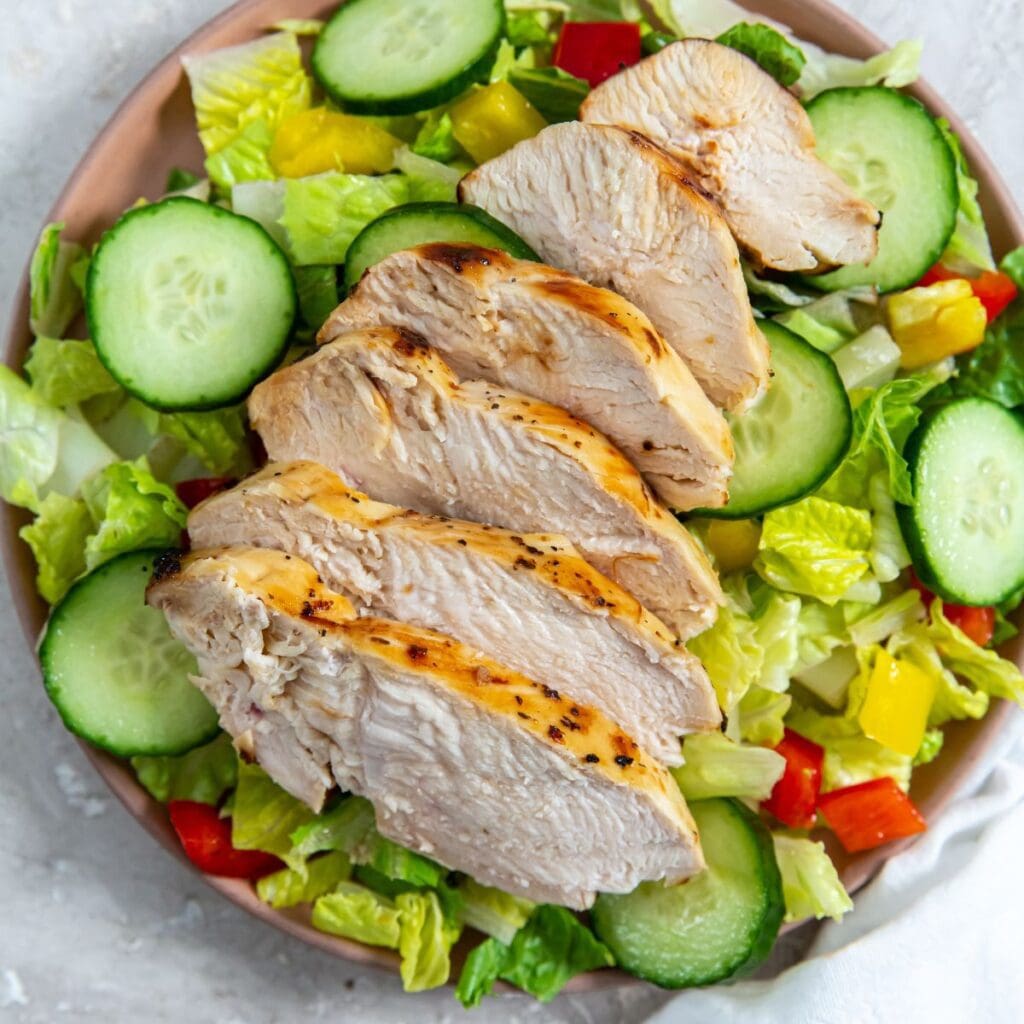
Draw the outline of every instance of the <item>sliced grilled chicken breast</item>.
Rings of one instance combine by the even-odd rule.
[[[443,635],[385,619],[355,616],[348,601],[321,585],[315,569],[299,559],[271,550],[230,549],[188,556],[178,565],[164,563],[149,591],[149,603],[162,610],[175,634],[195,653],[201,670],[196,682],[221,713],[222,724],[301,800],[309,797],[263,759],[265,736],[305,764],[308,777],[331,776],[339,786],[373,801],[380,833],[485,883],[538,900],[584,909],[599,891],[626,892],[647,879],[682,880],[704,866],[695,826],[675,783],[663,767],[599,711],[518,674]]]
[[[339,473],[345,481],[379,500],[429,513],[493,524],[524,532],[557,532],[568,537],[587,561],[624,587],[679,635],[689,637],[712,623],[722,596],[716,575],[694,540],[652,496],[634,467],[604,437],[563,410],[482,381],[458,382],[445,362],[416,335],[402,329],[378,328],[345,334],[298,363],[278,371],[255,389],[249,399],[250,419],[274,461],[312,459]]]
[[[602,83],[586,98],[580,114],[582,121],[619,125],[641,133],[681,160],[705,190],[717,199],[738,241],[758,264],[778,270],[814,272],[845,264],[869,262],[876,254],[880,214],[815,155],[815,135],[809,117],[797,98],[752,60],[732,48],[708,40],[693,38],[680,41]]]
[[[712,401],[730,410],[743,407],[759,395],[768,381],[768,348],[754,322],[736,244],[718,207],[689,180],[681,164],[643,136],[617,127],[570,122],[551,126],[468,174],[460,184],[460,197],[482,207],[518,232],[544,259],[598,285],[610,287],[641,307],[685,362]]]
[[[468,245],[431,244],[396,253],[369,270],[346,301],[328,319],[317,338],[324,343],[351,329],[390,325],[409,328],[426,336],[460,377],[486,379],[560,406],[603,431],[630,459],[661,498],[678,509],[724,505],[732,463],[732,442],[725,420],[700,389],[684,362],[661,338],[646,315],[614,292],[589,285],[564,271]]]
[[[235,488],[212,497],[191,513],[188,526],[191,541],[198,549],[239,545],[275,548],[296,555],[313,565],[329,587],[376,614],[442,632],[561,692],[564,696],[600,707],[664,764],[682,763],[679,735],[718,728],[721,718],[714,692],[700,662],[674,641],[667,628],[622,589],[584,562],[565,538],[556,535],[518,534],[465,521],[438,519],[377,502],[349,488],[332,472],[312,462],[272,464]]]

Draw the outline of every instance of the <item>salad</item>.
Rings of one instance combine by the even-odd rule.
[[[326,21],[283,21],[249,44],[184,58],[206,161],[201,168],[169,168],[165,196],[142,198],[91,247],[48,224],[30,263],[32,345],[21,373],[0,367],[0,496],[33,516],[19,534],[35,555],[38,592],[53,608],[39,651],[46,689],[71,731],[131,764],[141,785],[166,808],[187,857],[206,873],[247,879],[273,908],[307,906],[316,929],[397,952],[408,992],[454,983],[459,1001],[476,1007],[500,979],[548,1001],[577,973],[612,965],[668,988],[713,984],[752,969],[770,952],[782,922],[841,917],[853,908],[822,838],[852,854],[921,833],[928,826],[909,793],[915,768],[941,757],[945,724],[984,717],[993,698],[1024,704],[1022,671],[998,653],[1024,595],[1024,248],[994,259],[969,164],[952,129],[900,90],[916,79],[921,46],[905,42],[865,63],[826,53],[727,1],[349,0]],[[451,845],[388,825],[368,770],[297,765],[265,739],[282,710],[258,688],[312,678],[308,660],[280,667],[298,639],[364,671],[380,695],[397,677],[474,704],[527,775],[556,749],[574,780],[573,806],[616,808],[607,850],[635,850],[625,822],[658,820],[677,859],[658,869],[611,863],[605,890],[584,869],[559,889],[526,835],[518,890],[478,852],[486,828]],[[769,75],[783,136],[808,117],[814,136],[779,156],[797,214],[802,175],[845,199],[828,209],[872,252],[869,260],[782,239],[763,210],[751,220],[734,197],[772,177],[702,164],[666,119],[644,120],[662,69],[737,58],[759,89]],[[738,309],[726,368],[661,318],[660,278],[629,279],[633,217],[606,238],[607,278],[575,265],[615,192],[597,191],[587,217],[558,194],[581,189],[575,175],[612,158],[657,182],[658,212],[715,221],[701,258],[711,267],[742,251],[742,287],[697,309]],[[667,430],[686,431],[702,461],[698,486],[651,441],[633,443],[601,384],[556,392],[550,379],[466,381],[511,372],[456,339],[470,315],[509,321],[534,345],[538,320],[517,312],[512,299],[532,278],[544,325],[563,315],[617,367],[636,356],[618,334],[645,338],[689,399]],[[612,437],[607,475],[577,476],[577,496],[614,493],[614,543],[652,543],[691,589],[685,609],[648,578],[624,575],[581,509],[544,501],[564,468],[596,464],[595,431],[554,407],[563,406]],[[488,506],[505,477],[474,455],[473,440],[499,428],[507,451],[521,451],[544,416],[557,417],[565,450],[507,504],[492,536]],[[440,611],[417,607],[416,557],[443,572],[439,531],[481,563],[480,584]],[[411,428],[388,385],[431,378],[432,402],[470,441],[438,440],[403,484],[401,461],[433,430],[422,411]],[[339,564],[368,540],[400,562],[391,595],[365,590],[361,618]],[[484,629],[489,589],[513,588],[566,625],[556,638],[523,618],[497,639]],[[678,720],[639,711],[629,687],[671,687],[689,695]],[[458,301],[399,317],[415,272],[439,294],[458,280]],[[439,488],[495,473],[485,504],[440,505]],[[265,632],[236,649],[220,627],[241,607],[259,609]],[[630,407],[657,406],[649,359],[629,364]],[[357,414],[371,384],[387,411],[388,430],[373,436]],[[585,628],[607,680],[588,683],[586,656],[559,662]],[[544,138],[581,156],[556,174],[538,157]],[[513,830],[527,821],[495,788],[490,813]],[[516,705],[470,693],[465,673],[515,696]],[[527,781],[554,802],[565,798],[552,768]],[[420,751],[409,776],[429,793],[434,755]],[[540,541],[516,519],[518,505],[553,527]],[[529,178],[527,199],[495,198],[499,184]],[[588,607],[553,567],[587,580]],[[629,463],[636,465],[686,529],[669,518]],[[450,799],[483,816],[458,778]],[[412,733],[384,752],[400,766]],[[486,742],[466,774],[488,771]],[[629,303],[564,272],[614,287]],[[692,258],[665,248],[662,264]],[[750,379],[722,383],[741,364]]]

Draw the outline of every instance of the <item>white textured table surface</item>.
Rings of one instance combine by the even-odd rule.
[[[0,1021],[20,1022],[76,1021],[271,1024],[318,1020],[437,1024],[465,1017],[447,991],[406,998],[395,979],[377,972],[355,969],[278,934],[229,905],[159,849],[105,792],[41,693],[37,669],[11,615],[6,584],[0,580],[0,963]],[[0,0],[0,316],[5,317],[43,217],[75,164],[113,109],[157,60],[224,5],[218,0]],[[1019,0],[966,4],[961,0],[844,0],[841,4],[890,41],[911,35],[925,38],[925,75],[956,104],[1024,203],[1024,162],[1019,109],[1024,68],[1024,21]],[[469,1020],[633,1024],[664,1000],[658,992],[635,990],[561,999],[545,1008],[515,996],[493,1001]]]

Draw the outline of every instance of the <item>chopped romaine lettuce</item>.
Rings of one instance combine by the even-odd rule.
[[[980,271],[996,269],[991,246],[978,198],[979,186],[971,173],[960,141],[945,118],[938,118],[936,122],[956,158],[959,204],[955,230],[949,243],[939,262],[951,270],[973,276]]]
[[[224,193],[229,193],[233,186],[242,182],[260,180],[271,180],[276,177],[268,157],[274,134],[266,120],[261,118],[250,122],[228,143],[206,159],[204,167],[212,183]]]
[[[85,548],[88,537],[94,529],[94,523],[84,500],[50,492],[42,502],[32,523],[21,528],[18,536],[30,546],[37,565],[36,586],[40,595],[52,605],[61,599],[74,581],[86,571]]]
[[[450,113],[444,108],[436,108],[427,113],[411,147],[412,152],[425,158],[444,163],[455,159],[462,151],[454,136],[453,122]]]
[[[478,947],[467,958],[456,989],[456,995],[466,1008],[478,1005],[484,995],[488,994],[499,977],[545,1002],[552,1000],[572,977],[584,971],[612,965],[613,959],[610,953],[576,917],[564,908],[545,905],[538,908],[508,946],[491,937]]]
[[[350,855],[370,830],[374,829],[374,812],[371,804],[362,798],[350,797],[345,799],[335,807],[317,816],[294,831],[291,836],[293,857],[308,857],[321,852],[335,850]]]
[[[926,731],[920,747],[912,762],[914,767],[930,763],[939,755],[944,743],[944,734],[940,728],[931,728]]]
[[[91,341],[59,340],[40,335],[31,347],[24,368],[34,390],[47,404],[62,408],[77,405],[99,395],[116,393],[122,390],[100,361]]]
[[[461,897],[460,912],[462,920],[465,924],[497,939],[502,943],[509,944],[518,930],[525,925],[536,906],[532,902],[497,889],[479,884],[469,877],[459,884],[458,892]]]
[[[281,223],[281,219],[284,213],[284,201],[285,189],[283,181],[256,181],[242,183],[233,187],[231,191],[231,203],[233,211],[239,215],[248,217],[260,224],[283,249],[287,250],[288,246],[287,234]]]
[[[318,19],[310,19],[286,18],[281,19],[270,26],[271,30],[291,33],[296,36],[316,37],[320,33],[325,23]]]
[[[201,141],[208,157],[218,153],[232,142],[254,121],[263,121],[270,136],[284,117],[309,108],[311,100],[311,80],[303,67],[300,49],[295,35],[289,32],[280,32],[247,43],[195,56],[186,56],[182,62],[190,83]]]
[[[320,896],[313,905],[312,924],[319,930],[368,944],[398,949],[401,931],[399,910],[391,899],[355,883],[342,880],[333,892]]]
[[[869,554],[872,536],[870,516],[866,511],[812,496],[794,504],[765,514],[755,570],[768,582],[779,589],[813,597],[831,605],[840,600],[870,569]]]
[[[800,837],[778,833],[773,836],[776,858],[782,878],[786,922],[799,921],[812,916],[818,919],[829,917],[837,921],[853,908],[853,904],[843,885],[823,843]]]
[[[449,952],[461,933],[461,925],[447,920],[436,892],[408,892],[397,895],[395,901],[399,914],[400,935],[398,947],[401,958],[400,973],[405,991],[414,992],[435,988],[447,982],[451,969]]]
[[[825,751],[822,788],[825,792],[884,776],[891,776],[904,791],[909,787],[912,759],[897,753],[866,737],[855,719],[840,715],[824,715],[806,707],[796,707],[787,720],[787,725],[795,731],[823,747]]]
[[[0,497],[12,504],[36,511],[47,494],[55,491],[69,497],[77,495],[83,482],[117,459],[115,453],[99,438],[88,424],[47,404],[26,382],[7,367],[0,366]]]
[[[974,396],[988,398],[1012,409],[1024,405],[1024,299],[1018,298],[988,329],[984,342],[966,357],[955,380],[951,382],[952,392],[958,396]],[[1020,257],[1021,271],[1024,276],[1024,255]],[[1007,266],[1014,267],[1004,261],[1004,271]]]
[[[849,625],[848,630],[851,639],[858,647],[867,647],[879,643],[923,618],[924,614],[924,607],[917,590],[906,590],[885,604],[873,609],[869,613],[858,618]]]
[[[888,583],[897,579],[901,571],[911,565],[911,559],[903,538],[896,515],[895,504],[891,495],[888,472],[882,471],[872,476],[868,488],[868,497],[872,513],[872,540],[869,558],[875,579],[882,583]]]
[[[782,740],[784,731],[784,719],[792,704],[792,697],[787,693],[780,693],[754,684],[747,691],[729,717],[727,733],[733,739],[736,735],[745,743],[775,747]]]
[[[283,212],[280,220],[287,242],[286,249],[296,265],[325,264],[342,264],[352,239],[371,221],[392,207],[408,201],[409,195],[408,179],[401,175],[372,176],[329,172],[319,175],[276,183],[283,187]]]
[[[457,186],[462,174],[459,170],[415,152],[407,147],[401,147],[395,153],[395,167],[407,176],[409,187],[409,200],[413,202],[432,201],[455,201]]]
[[[762,688],[780,693],[787,689],[792,672],[798,661],[798,626],[801,603],[800,599],[790,595],[772,593],[755,619],[755,638],[763,653],[761,667],[757,681]]]
[[[686,799],[697,800],[716,797],[736,797],[759,801],[767,799],[785,768],[785,758],[767,747],[742,745],[716,732],[687,736],[683,748],[685,764],[670,770]]]
[[[831,88],[882,85],[894,88],[902,88],[915,82],[920,74],[920,63],[923,46],[921,40],[905,40],[898,43],[891,49],[866,60],[860,60],[826,52],[811,44],[800,42],[807,59],[807,64],[797,84],[799,91],[805,100]]]
[[[128,409],[152,438],[171,437],[212,473],[219,475],[230,473],[240,475],[248,470],[251,460],[246,437],[244,405],[200,412],[161,413],[130,398]]]
[[[865,332],[833,352],[832,356],[845,388],[849,391],[865,388],[876,388],[891,381],[898,371],[901,357],[901,350],[885,326],[876,324]]]
[[[806,59],[802,51],[784,36],[768,25],[761,23],[738,22],[717,37],[717,41],[742,53],[753,60],[785,87],[791,86],[799,80],[806,64]]]
[[[712,627],[691,640],[687,646],[703,663],[714,687],[720,705],[728,714],[752,684],[757,680],[763,661],[763,651],[757,641],[756,628],[751,618],[730,600],[719,611],[716,621]]]
[[[85,255],[85,250],[78,244],[62,240],[60,236],[65,226],[63,222],[49,224],[43,229],[32,257],[30,267],[30,308],[29,319],[31,331],[38,336],[61,337],[81,308],[81,292],[71,277],[71,267]]]
[[[213,741],[177,757],[157,757],[137,756],[130,761],[140,783],[158,802],[167,803],[173,800],[188,800],[216,806],[224,794],[236,784],[238,759],[229,736],[222,733]]]
[[[232,806],[232,844],[238,849],[259,850],[279,856],[291,869],[302,870],[305,866],[305,858],[294,853],[291,835],[298,829],[312,821],[315,815],[309,808],[276,784],[259,765],[240,760],[238,766],[238,779]]]
[[[848,646],[838,648],[824,660],[814,665],[800,670],[794,677],[802,686],[828,705],[838,710],[846,704],[850,685],[860,672],[860,667],[855,648]]]
[[[165,194],[181,193],[200,183],[199,176],[188,170],[178,167],[173,167],[168,173],[165,185]]]
[[[83,484],[82,495],[96,526],[95,532],[88,538],[85,548],[86,565],[90,571],[119,554],[129,551],[152,547],[177,547],[187,520],[187,511],[172,489],[156,480],[150,470],[147,460],[143,457],[133,462],[119,462],[108,466]]]
[[[1000,270],[1012,279],[1018,290],[1024,290],[1024,246],[1020,246],[1008,253],[1000,263]]]
[[[303,871],[285,868],[261,878],[257,883],[257,894],[261,900],[278,909],[316,901],[320,897],[336,890],[339,884],[349,879],[352,871],[351,863],[342,852],[329,852],[308,862]]]

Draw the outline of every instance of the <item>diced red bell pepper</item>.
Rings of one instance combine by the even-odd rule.
[[[235,849],[231,843],[231,819],[220,817],[216,808],[207,804],[191,801],[171,801],[168,806],[171,821],[188,859],[205,873],[218,876],[251,879],[257,879],[282,868],[283,864],[277,857],[260,851]]]
[[[976,278],[967,278],[974,294],[982,303],[986,310],[987,318],[989,323],[995,320],[1017,296],[1018,290],[1013,280],[1003,272],[986,271]],[[938,282],[952,280],[964,277],[937,263],[917,283],[916,287],[925,287]]]
[[[956,626],[975,643],[983,647],[991,642],[995,628],[995,608],[990,606],[967,606],[949,603],[943,603],[943,613],[948,622]],[[936,596],[918,578],[911,570],[910,579],[911,586],[920,593],[926,608],[929,608]]]
[[[208,478],[199,478],[183,481],[175,485],[175,490],[180,500],[190,509],[194,508],[208,497],[234,484],[237,481],[230,477],[212,477]]]
[[[624,68],[637,63],[641,57],[641,34],[639,25],[631,22],[566,22],[562,27],[553,55],[553,64],[576,77],[587,80],[592,88]]]
[[[847,852],[854,853],[871,849],[886,843],[926,831],[927,824],[915,805],[891,777],[883,777],[822,794],[818,802],[818,809]]]
[[[1009,276],[1000,272],[985,271],[980,277],[971,281],[972,289],[975,295],[985,307],[990,324],[1014,301],[1018,293],[1015,283]]]
[[[790,729],[786,729],[782,741],[774,749],[786,759],[786,766],[782,776],[776,784],[768,800],[762,802],[762,807],[784,824],[794,829],[805,829],[813,827],[821,784],[824,752],[822,747]]]

